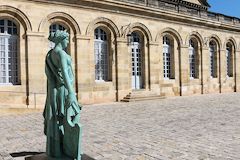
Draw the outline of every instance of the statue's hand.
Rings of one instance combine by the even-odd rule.
[[[68,94],[66,102],[66,106],[69,106],[73,103],[78,103],[76,97],[74,93],[69,93],[71,94]]]
[[[60,125],[64,124],[63,123],[64,115],[61,114],[57,116],[57,118],[59,122]]]
[[[67,121],[70,126],[73,127],[77,124],[79,123],[80,119],[80,114],[76,114],[74,110],[73,111],[73,107],[72,109],[71,107],[67,109]]]

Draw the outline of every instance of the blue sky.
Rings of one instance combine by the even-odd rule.
[[[227,15],[240,18],[240,0],[208,0],[208,2],[211,6],[210,11],[211,11],[224,14]]]

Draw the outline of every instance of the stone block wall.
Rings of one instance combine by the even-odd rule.
[[[186,15],[182,15],[178,13],[171,14],[166,11],[162,11],[132,4],[127,6],[110,2],[102,5],[113,7],[107,7],[99,8],[101,1],[97,2],[81,3],[75,5],[66,3],[47,1],[31,1],[1,0],[0,9],[0,19],[9,19],[14,21],[19,27],[19,43],[20,73],[21,84],[16,86],[12,85],[0,85],[0,93],[1,97],[0,104],[8,104],[13,107],[20,107],[24,106],[32,108],[44,107],[46,92],[46,77],[44,72],[45,56],[49,49],[48,43],[49,26],[54,23],[58,23],[67,27],[70,33],[70,54],[72,58],[76,79],[75,88],[80,102],[86,104],[119,101],[132,91],[131,80],[131,45],[128,44],[128,35],[135,31],[142,35],[144,39],[144,43],[142,44],[144,55],[144,80],[144,86],[141,90],[151,91],[159,95],[172,96],[215,93],[226,92],[232,92],[240,90],[240,27],[222,23],[220,28],[218,22],[196,18]],[[111,54],[111,81],[101,82],[95,82],[95,75],[94,52],[94,30],[98,27],[102,27],[106,29],[111,36],[110,46]],[[172,37],[174,42],[174,79],[164,79],[163,74],[163,36],[166,35]],[[199,48],[199,75],[197,79],[190,79],[189,74],[189,40],[193,37],[198,40]],[[209,42],[213,39],[218,43],[217,51],[219,56],[218,71],[218,78],[210,78]],[[231,42],[234,46],[234,76],[229,78],[226,75],[226,59],[225,54],[227,42]],[[15,95],[18,91],[22,94]]]

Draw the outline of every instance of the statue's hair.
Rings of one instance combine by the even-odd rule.
[[[56,44],[60,43],[62,41],[66,38],[70,36],[69,35],[66,31],[62,31],[58,30],[55,32],[51,32],[48,38],[48,39]]]

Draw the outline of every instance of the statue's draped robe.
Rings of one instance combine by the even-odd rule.
[[[81,126],[79,123],[81,106],[77,103],[73,103],[69,106],[65,106],[65,99],[67,98],[68,92],[65,86],[64,87],[64,82],[62,72],[60,67],[56,67],[53,62],[51,55],[52,50],[50,50],[46,57],[46,63],[45,70],[47,77],[47,95],[45,107],[43,114],[44,118],[45,118],[44,123],[44,132],[47,137],[47,154],[52,157],[60,157],[64,156],[63,152],[68,156],[80,159],[81,157],[80,153],[81,149],[80,145],[81,141]],[[71,64],[71,57],[66,54],[66,60],[69,68],[66,68],[68,71],[70,82],[73,86],[73,76]]]
[[[47,95],[44,112],[43,113],[44,119],[45,117],[44,124],[44,132],[47,137],[47,154],[52,156],[55,157],[60,157],[62,153],[62,141],[64,133],[63,125],[64,109],[65,98],[67,95],[67,91],[65,87],[64,88],[64,83],[61,70],[55,66],[50,55],[52,51],[53,50],[49,51],[46,57],[46,63],[45,70],[47,77]]]

